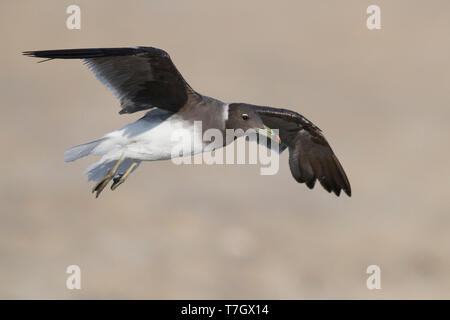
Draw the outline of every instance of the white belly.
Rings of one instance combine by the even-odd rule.
[[[118,159],[122,154],[127,158],[131,158],[144,161],[165,160],[173,158],[175,150],[183,150],[184,156],[201,152],[203,148],[202,141],[202,131],[194,130],[194,126],[192,122],[184,121],[176,114],[166,119],[159,117],[143,118],[120,129],[105,135],[104,141],[95,148],[95,154],[102,155],[108,159]]]

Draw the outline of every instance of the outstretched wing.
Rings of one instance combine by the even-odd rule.
[[[91,69],[99,80],[111,89],[120,102],[122,109],[120,113],[131,113],[155,107],[175,112],[185,105],[189,97],[195,97],[199,96],[183,78],[165,51],[151,47],[132,47],[128,48],[69,49],[63,50],[27,51],[23,55],[41,58],[54,59],[82,59],[87,66]]]
[[[340,163],[322,133],[320,129],[304,117],[297,113],[289,110],[266,107],[254,106],[266,126],[272,129],[279,129],[279,135],[281,139],[281,149],[289,147],[289,163],[292,175],[300,183],[305,183],[311,190],[314,186],[317,179],[322,185],[328,192],[334,192],[338,197],[342,189],[349,196],[351,196],[351,187],[346,175]]]

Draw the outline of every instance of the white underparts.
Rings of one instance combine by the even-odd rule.
[[[103,157],[99,161],[88,168],[87,173],[90,180],[98,181],[111,168],[122,155],[126,159],[137,162],[146,161],[167,160],[172,158],[172,150],[176,147],[180,147],[180,141],[190,144],[182,147],[183,150],[190,150],[192,154],[202,152],[202,133],[195,130],[192,122],[184,120],[176,114],[167,117],[167,112],[162,110],[157,109],[149,112],[147,116],[120,129],[107,134],[101,139],[72,148],[66,151],[65,156],[65,161],[73,161],[79,158],[89,155],[94,155]],[[174,138],[174,132],[179,136]],[[126,162],[123,169],[125,169]]]

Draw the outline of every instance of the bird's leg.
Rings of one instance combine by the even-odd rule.
[[[124,159],[124,155],[123,153],[115,165],[93,188],[92,193],[96,192],[96,198],[97,198],[106,186],[114,177],[121,163],[122,163]]]
[[[111,190],[114,190],[127,179],[128,176],[131,172],[137,165],[137,162],[133,162],[130,166],[125,172],[125,173],[119,175],[118,177],[114,178],[113,183],[111,186]]]

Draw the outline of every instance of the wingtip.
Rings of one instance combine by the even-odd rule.
[[[22,55],[29,56],[34,56],[34,51],[24,51],[23,50]]]
[[[42,58],[44,59],[36,62],[39,63],[40,63],[52,60],[55,58],[47,58],[39,56],[37,51],[23,51],[22,54],[23,55],[29,57]]]
[[[341,193],[342,190],[348,197],[351,197],[351,190],[348,189],[344,187],[345,188],[340,188],[336,190],[333,190],[333,193],[338,197],[340,197]]]
[[[351,197],[352,193],[351,188],[349,183],[347,183],[347,184],[339,186],[338,187],[337,189],[333,189],[333,192],[339,197],[341,193],[341,191],[345,191],[343,192],[349,197]]]
[[[350,185],[349,186],[343,189],[345,193],[346,193],[348,197],[351,197],[352,195],[352,193]]]
[[[345,183],[342,187],[341,185],[342,190],[346,193],[348,197],[351,197],[352,193],[351,186],[349,181],[345,173],[342,168],[342,174],[344,175],[345,181],[344,179]]]

